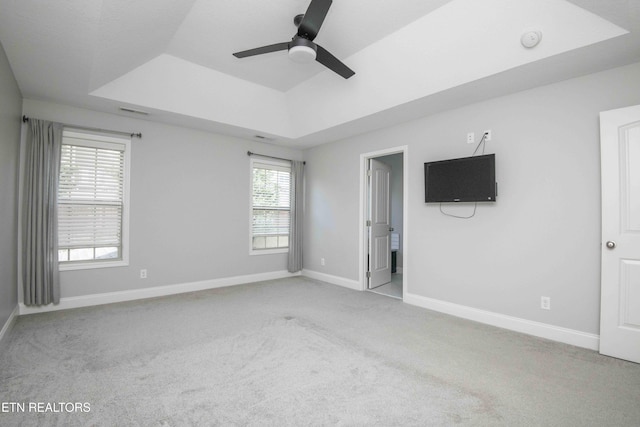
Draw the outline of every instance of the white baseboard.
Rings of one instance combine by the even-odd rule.
[[[301,275],[358,291],[362,290],[359,281],[310,270],[303,270],[302,273],[289,273],[285,271],[271,272],[171,285],[74,297],[61,298],[60,304],[36,307],[26,306],[21,302],[14,310],[0,332],[0,341],[13,325],[18,314],[22,315],[62,310],[178,294],[263,281],[279,279]],[[599,347],[599,335],[579,331],[505,315],[421,296],[405,292],[403,300],[409,304],[506,329],[597,351]]]
[[[404,293],[404,302],[424,308],[448,314],[458,317],[522,333],[597,351],[599,347],[599,335],[593,334],[510,316],[425,297],[408,293]]]
[[[309,278],[324,281],[336,285],[344,287],[355,290],[361,291],[362,287],[359,281],[354,280],[328,274],[305,269],[302,271],[302,275]]]
[[[61,298],[59,304],[52,304],[45,306],[27,306],[22,303],[19,304],[19,314],[22,315],[54,311],[99,305],[142,299],[165,296],[217,288],[290,277],[299,276],[301,273],[290,273],[286,271],[278,271],[263,273],[223,278],[179,284],[138,289],[81,296]]]
[[[17,304],[16,306],[5,323],[0,331],[0,343],[4,337],[9,331],[12,327],[14,323],[17,318],[19,311],[19,307]]]

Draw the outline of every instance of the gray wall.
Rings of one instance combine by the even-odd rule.
[[[599,332],[600,274],[600,195],[599,112],[640,103],[640,63],[622,67],[486,101],[305,151],[307,166],[307,213],[305,251],[305,269],[355,280],[359,279],[359,154],[407,144],[409,148],[409,183],[408,187],[409,209],[405,233],[410,240],[405,248],[404,272],[408,274],[408,293],[590,333]],[[487,153],[496,153],[499,194],[497,203],[480,205],[474,219],[460,220],[443,216],[436,205],[425,205],[424,200],[423,162],[471,155],[474,146],[466,144],[466,133],[472,131],[479,135],[486,129],[493,129],[493,141],[487,144]],[[541,296],[552,297],[552,311],[539,309]],[[462,215],[470,210],[470,206],[455,206],[451,211]],[[328,258],[325,267],[318,264],[321,257]]]
[[[17,305],[18,300],[17,291],[17,230],[18,194],[17,175],[18,171],[22,97],[2,46],[0,44],[0,329],[2,328]]]
[[[391,225],[394,230],[394,233],[398,233],[400,237],[400,244],[397,256],[397,267],[402,268],[403,264],[403,250],[402,246],[403,240],[403,153],[399,153],[376,158],[391,167],[390,194]]]
[[[249,226],[250,222],[249,199],[250,173],[247,150],[281,157],[301,159],[302,152],[201,131],[48,103],[24,99],[24,111],[27,116],[79,125],[109,129],[142,132],[144,138],[132,140],[130,239],[130,263],[128,267],[61,272],[61,297],[68,297],[176,284],[276,271],[286,270],[286,254],[249,256]],[[139,269],[148,269],[148,279],[139,279]]]

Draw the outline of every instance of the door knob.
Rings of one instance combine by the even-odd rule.
[[[393,232],[394,230],[394,228],[393,227],[389,227],[389,232]]]
[[[606,247],[609,249],[614,249],[616,247],[616,243],[613,241],[607,241],[606,243]]]

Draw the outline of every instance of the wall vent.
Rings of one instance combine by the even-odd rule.
[[[142,115],[148,116],[149,114],[149,113],[144,111],[138,110],[132,108],[124,107],[119,107],[119,110],[125,112]]]
[[[272,141],[275,139],[261,135],[254,135],[254,138],[264,141]]]

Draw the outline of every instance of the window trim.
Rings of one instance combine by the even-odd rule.
[[[259,249],[254,249],[253,246],[253,172],[255,163],[271,165],[278,167],[284,167],[290,170],[291,166],[290,162],[259,158],[261,159],[257,159],[252,157],[250,159],[249,182],[249,237],[248,241],[249,245],[249,256],[259,255],[284,254],[289,253],[289,247],[285,248]]]
[[[114,143],[124,146],[124,171],[122,220],[121,252],[122,250],[121,258],[113,261],[108,260],[102,261],[90,260],[84,261],[58,262],[59,271],[68,271],[129,266],[129,258],[130,190],[131,143],[131,138],[104,134],[71,128],[65,128],[62,135],[75,136],[79,136],[92,142],[86,145],[95,148],[101,148]]]

